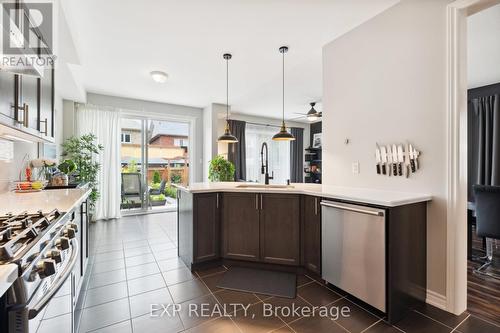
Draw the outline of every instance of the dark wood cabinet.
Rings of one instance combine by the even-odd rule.
[[[194,197],[193,207],[194,217],[194,230],[195,228],[193,243],[194,247],[193,256],[193,261],[196,263],[216,259],[220,257],[219,239],[220,231],[220,227],[219,208],[221,203],[219,193],[208,193],[204,194],[196,194]]]
[[[260,237],[261,261],[269,263],[288,265],[299,265],[300,259],[300,195],[284,194],[260,194]]]
[[[320,275],[321,273],[321,219],[320,198],[311,196],[302,196],[302,203],[303,210],[302,221],[302,236],[303,258],[303,265],[309,270]]]
[[[223,212],[222,216],[223,230],[223,254],[224,258],[251,261],[259,261],[260,257],[260,232],[259,217],[260,213],[259,206],[259,195],[247,193],[225,193],[223,196]]]

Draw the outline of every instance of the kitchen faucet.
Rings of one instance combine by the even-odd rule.
[[[268,169],[269,169],[268,162],[268,147],[266,142],[263,142],[261,148],[261,153],[260,151],[261,159],[261,174],[265,174],[265,184],[268,185],[269,185],[269,181],[270,179],[274,179],[274,172],[272,172],[272,176],[269,176]],[[263,155],[264,147],[266,151],[265,156],[265,165],[264,162],[264,153]]]

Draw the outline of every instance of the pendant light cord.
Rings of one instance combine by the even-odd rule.
[[[226,59],[226,121],[228,121],[228,89],[228,79],[229,81],[228,74],[228,63],[229,59]]]
[[[283,72],[282,79],[282,88],[283,86],[282,93],[282,121],[284,125],[284,119],[285,101],[285,52],[282,53],[283,57],[283,62],[282,67]]]

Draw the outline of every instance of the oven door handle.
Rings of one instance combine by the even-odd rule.
[[[47,292],[34,306],[29,308],[28,313],[28,319],[32,319],[36,317],[43,309],[61,287],[71,273],[77,260],[79,251],[78,246],[76,239],[71,239],[72,247],[72,252],[71,257],[63,272],[62,272],[53,285]]]

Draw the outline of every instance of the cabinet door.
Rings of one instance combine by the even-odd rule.
[[[40,102],[39,131],[45,135],[50,137],[54,137],[54,72],[54,68],[46,68],[44,72],[44,77],[40,79],[40,97],[39,95]]]
[[[196,263],[219,258],[220,249],[219,248],[219,236],[220,228],[219,215],[220,197],[219,193],[208,193],[206,194],[195,194],[194,199],[194,237],[194,256],[193,261]]]
[[[299,265],[300,257],[300,196],[287,194],[283,195],[279,194],[263,194],[261,198],[261,229],[260,233],[261,237],[261,258],[264,262],[288,265]]]
[[[318,274],[321,274],[321,219],[320,198],[311,196],[303,196],[303,244],[304,266],[308,269]]]
[[[225,258],[252,261],[259,261],[259,205],[258,194],[239,193],[224,193],[223,198],[223,254]]]
[[[13,120],[15,116],[14,114],[15,96],[15,87],[16,83],[15,74],[10,73],[2,70],[0,70],[0,112]]]
[[[20,102],[19,106],[22,107],[26,104],[28,107],[28,113],[27,111],[28,119],[28,128],[30,128],[38,130],[39,126],[38,120],[39,110],[39,78],[27,75],[19,75],[19,90]]]

